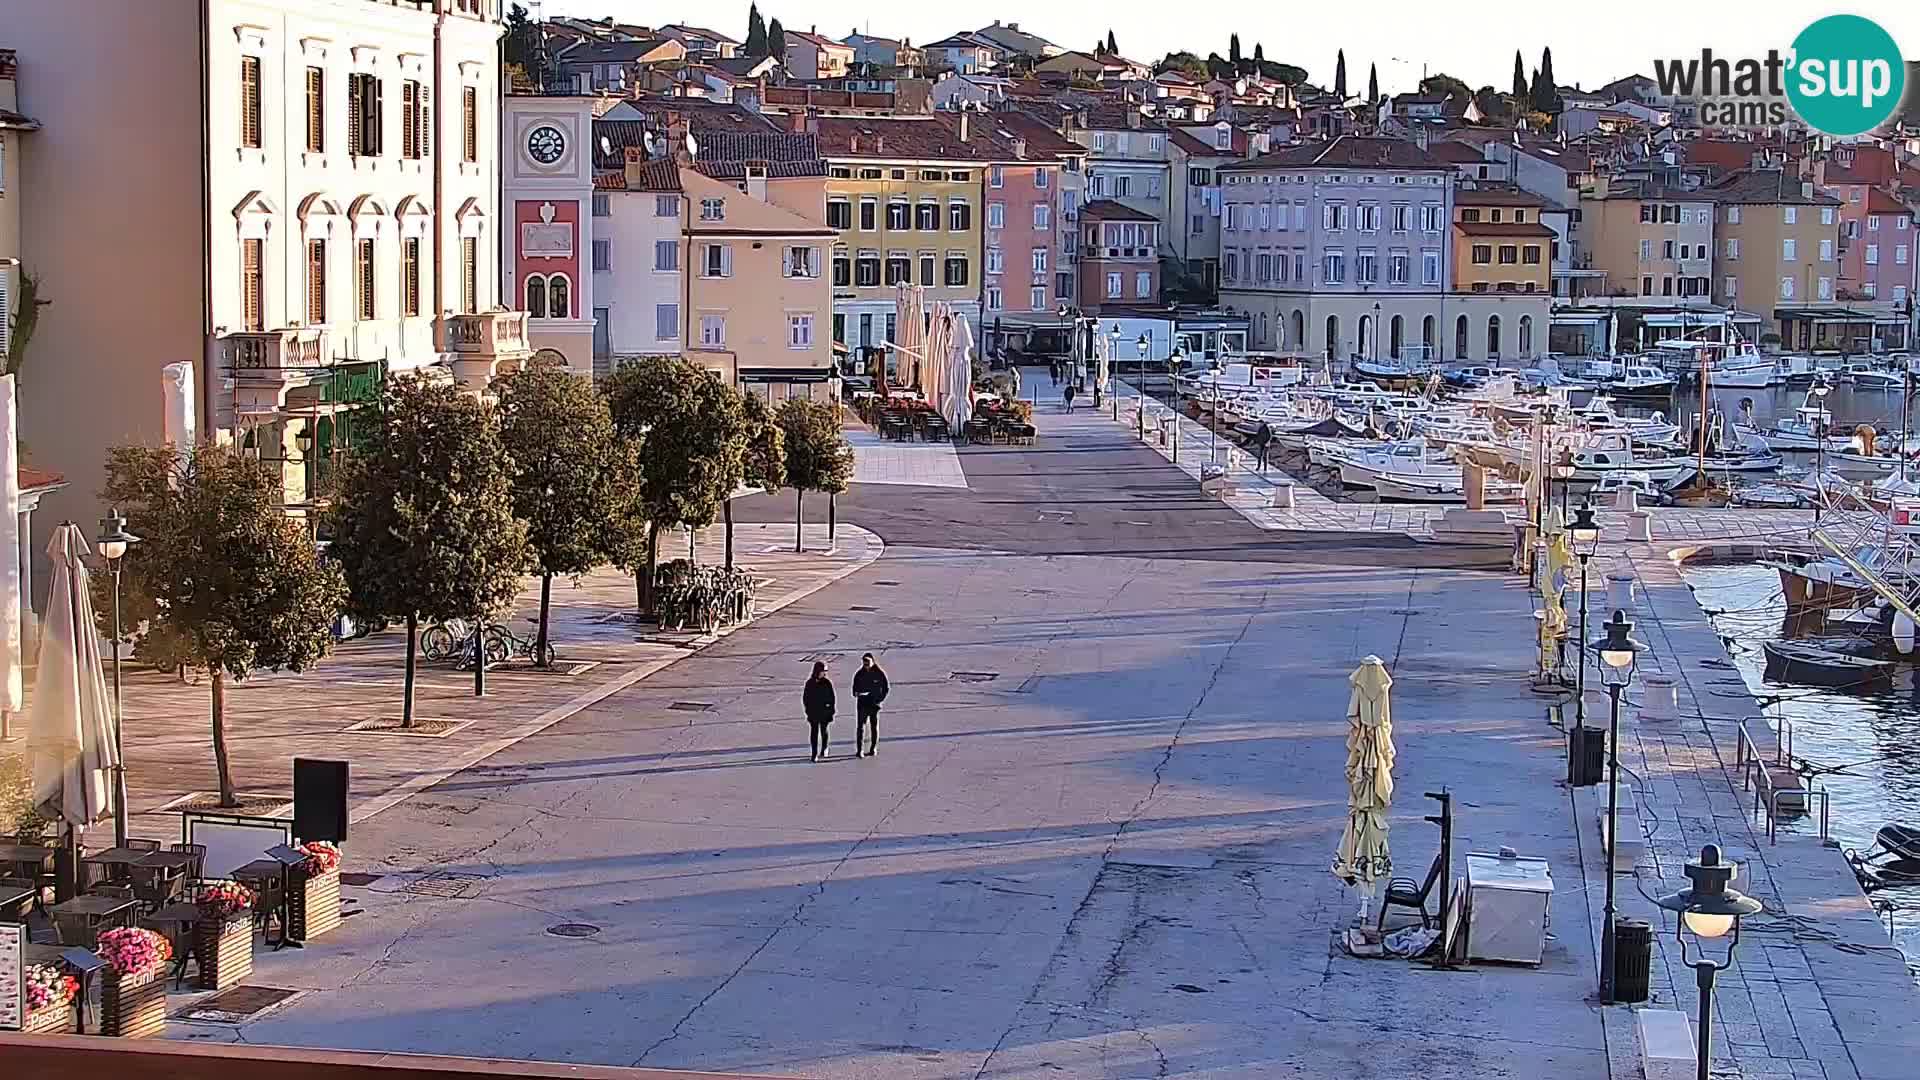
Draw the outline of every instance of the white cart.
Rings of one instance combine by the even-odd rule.
[[[1471,853],[1466,856],[1468,915],[1468,959],[1536,965],[1542,962],[1550,917],[1550,902],[1554,888],[1547,860],[1517,856],[1507,849],[1498,854]]]

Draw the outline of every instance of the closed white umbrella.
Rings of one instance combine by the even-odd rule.
[[[952,430],[958,432],[966,420],[970,418],[972,405],[971,396],[972,380],[971,355],[973,340],[970,325],[963,316],[953,319],[950,348],[946,360],[946,383],[942,408]]]
[[[91,552],[78,526],[68,521],[56,528],[47,549],[52,568],[48,609],[43,628],[28,740],[33,767],[34,801],[79,832],[110,814],[113,771],[116,764],[110,699],[103,673],[84,558]]]
[[[1395,758],[1389,700],[1391,678],[1379,657],[1368,655],[1348,678],[1352,689],[1348,714],[1350,726],[1346,774],[1349,791],[1349,817],[1333,866],[1333,873],[1361,892],[1360,919],[1364,922],[1378,882],[1391,872],[1387,815],[1393,791],[1392,771]]]
[[[19,524],[20,490],[18,479],[18,450],[14,375],[0,375],[0,710],[10,714],[19,712],[23,702],[22,610],[23,606]]]

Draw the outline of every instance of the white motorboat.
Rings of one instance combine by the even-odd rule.
[[[1785,380],[1773,359],[1752,352],[1727,356],[1713,362],[1709,373],[1713,387],[1723,389],[1762,389]]]
[[[1850,364],[1845,374],[1856,391],[1899,391],[1904,388],[1906,381],[1906,373],[1867,365],[1856,367]]]
[[[1376,479],[1374,487],[1377,497],[1383,501],[1449,505],[1465,505],[1464,480],[1459,480],[1383,475]],[[1484,502],[1491,504],[1516,503],[1523,501],[1525,490],[1524,485],[1496,478],[1488,478],[1483,489]]]
[[[1896,457],[1869,455],[1848,449],[1848,451],[1824,453],[1823,458],[1828,470],[1845,478],[1856,480],[1883,478],[1892,474],[1900,463]]]
[[[1834,434],[1832,413],[1815,403],[1815,395],[1809,394],[1807,402],[1796,409],[1793,417],[1777,421],[1771,429],[1762,430],[1752,421],[1751,413],[1743,409],[1742,419],[1734,422],[1733,427],[1736,433],[1751,442],[1756,439],[1772,451],[1815,452],[1824,448],[1829,451],[1845,451],[1854,444],[1851,436]]]
[[[1657,501],[1662,492],[1645,470],[1618,469],[1604,474],[1594,486],[1592,494],[1596,503],[1606,504],[1617,498],[1622,490],[1631,490],[1648,501]]]
[[[1385,449],[1349,455],[1340,459],[1337,466],[1341,482],[1345,487],[1361,489],[1373,488],[1379,478],[1384,476],[1396,479],[1414,478],[1460,481],[1462,470],[1457,463],[1431,461],[1425,441],[1413,441],[1388,445]]]
[[[1662,485],[1678,480],[1692,472],[1698,464],[1694,458],[1662,458],[1646,459],[1637,457],[1633,449],[1617,447],[1585,448],[1574,451],[1571,458],[1572,481],[1583,483],[1597,483],[1609,474],[1622,470],[1642,474],[1652,483]]]
[[[1631,362],[1622,366],[1618,375],[1605,387],[1609,393],[1617,397],[1654,398],[1671,396],[1677,382],[1673,377],[1652,364]]]

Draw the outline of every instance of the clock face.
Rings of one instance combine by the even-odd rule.
[[[544,165],[552,165],[560,159],[565,149],[565,137],[559,129],[550,125],[542,125],[532,130],[528,137],[528,152],[535,161]]]

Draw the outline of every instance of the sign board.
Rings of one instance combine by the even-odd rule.
[[[573,225],[565,222],[552,223],[522,222],[521,227],[520,255],[529,258],[566,258],[574,255]]]
[[[271,848],[291,843],[292,835],[291,820],[224,816],[201,816],[197,811],[183,814],[185,842],[204,845],[207,849],[203,867],[208,878],[229,878],[233,871],[263,858]]]
[[[24,965],[24,950],[26,927],[12,924],[0,924],[0,1030],[19,1030],[23,1025],[25,1013]]]

